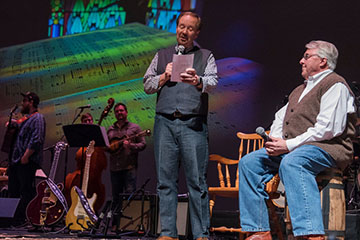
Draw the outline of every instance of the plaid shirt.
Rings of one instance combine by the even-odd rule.
[[[19,128],[19,132],[15,142],[14,149],[11,161],[11,165],[20,162],[20,161],[26,150],[27,149],[31,149],[35,152],[30,156],[29,160],[39,165],[41,165],[43,157],[43,147],[45,139],[45,131],[46,125],[45,120],[43,115],[39,113],[36,113],[26,120],[20,124]]]

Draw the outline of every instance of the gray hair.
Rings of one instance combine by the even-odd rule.
[[[305,45],[306,48],[309,49],[317,49],[317,53],[319,57],[328,59],[327,60],[327,64],[329,68],[329,69],[334,70],[336,67],[338,55],[338,51],[334,44],[333,44],[329,42],[318,40],[314,41],[312,41]]]

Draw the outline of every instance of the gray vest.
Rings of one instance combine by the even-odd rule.
[[[171,114],[177,110],[186,115],[201,115],[206,116],[208,111],[208,94],[201,91],[201,90],[194,86],[186,83],[167,81],[157,93],[157,98],[156,113]],[[196,46],[194,48],[183,54],[194,54],[194,64],[193,68],[195,69],[198,76],[203,76],[207,64],[207,60],[211,52],[205,49],[201,49]],[[160,74],[165,73],[166,65],[172,61],[173,54],[176,54],[174,45],[158,52],[158,58],[157,73]]]

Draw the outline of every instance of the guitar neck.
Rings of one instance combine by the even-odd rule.
[[[67,145],[67,144],[61,141],[56,143],[54,156],[53,161],[50,172],[49,177],[52,180],[56,179],[55,178],[57,168],[60,155],[61,151],[65,149]]]
[[[145,130],[144,130],[138,133],[124,138],[113,142],[113,143],[110,144],[110,149],[116,148],[120,147],[118,146],[124,142],[124,141],[132,139],[138,137],[151,135],[149,134],[151,133],[149,129]]]
[[[54,180],[55,176],[58,163],[58,162],[60,155],[61,149],[57,150],[55,152],[53,161],[50,172],[49,177],[52,180]]]
[[[89,176],[90,164],[91,158],[91,154],[86,154],[86,159],[83,175],[82,185],[82,189],[81,189],[83,192],[86,197],[87,195],[88,182]]]

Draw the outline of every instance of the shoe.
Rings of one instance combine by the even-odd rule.
[[[156,239],[158,240],[179,240],[179,238],[175,238],[167,236],[161,236]]]
[[[256,232],[251,235],[244,240],[272,240],[272,237],[270,231],[265,231],[267,232]]]

